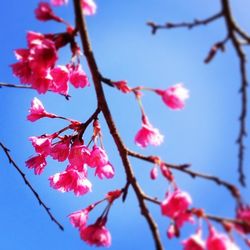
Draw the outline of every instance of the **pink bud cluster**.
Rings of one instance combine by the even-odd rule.
[[[41,102],[35,97],[31,104],[31,107],[27,119],[33,122],[41,118],[47,117],[50,118],[63,118],[70,122],[69,126],[61,130],[49,135],[45,134],[41,136],[33,136],[29,138],[37,154],[26,161],[26,165],[30,168],[34,169],[35,174],[41,174],[47,164],[46,159],[49,156],[58,161],[61,162],[68,160],[68,165],[64,172],[57,173],[49,178],[51,187],[58,190],[58,191],[65,192],[73,191],[77,196],[85,194],[93,189],[91,183],[87,178],[88,172],[88,168],[95,168],[95,175],[101,179],[106,178],[112,178],[114,175],[114,169],[112,165],[109,161],[108,157],[104,149],[96,144],[96,137],[99,137],[100,131],[96,134],[96,130],[94,127],[94,136],[92,139],[94,142],[92,149],[85,145],[81,137],[85,129],[84,124],[76,121],[58,116],[47,112]],[[61,134],[68,129],[73,130],[73,134],[61,136]],[[94,124],[98,124],[95,121]]]

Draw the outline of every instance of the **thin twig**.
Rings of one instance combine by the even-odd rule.
[[[41,206],[45,209],[46,213],[48,214],[50,218],[54,223],[58,225],[58,226],[63,232],[64,228],[63,227],[53,215],[50,211],[50,208],[46,206],[44,202],[41,199],[39,195],[28,180],[25,175],[18,166],[11,156],[9,152],[11,151],[1,142],[0,141],[0,146],[3,150],[9,161],[9,163],[13,165],[14,167],[18,172],[21,176],[25,183],[34,195],[37,200]]]
[[[241,198],[239,190],[233,185],[232,184],[221,179],[216,176],[214,176],[203,173],[196,172],[187,168],[189,165],[190,164],[185,164],[179,165],[171,164],[164,162],[160,162],[169,168],[177,170],[187,174],[194,178],[196,177],[212,181],[219,185],[223,186],[228,189],[233,196],[233,198],[234,196],[239,204],[241,202]],[[155,163],[155,157],[153,156],[145,156],[136,152],[129,150],[128,153],[131,156],[148,162]]]
[[[13,84],[0,82],[0,88],[3,87],[15,88],[22,89],[29,89],[34,90],[36,89],[32,88],[32,86],[27,85],[23,85]],[[64,96],[66,100],[69,100],[71,96],[67,94],[59,94],[63,96]],[[49,90],[47,91],[54,92],[50,90]]]
[[[135,192],[142,214],[145,218],[149,226],[154,239],[156,250],[163,250],[164,248],[161,242],[159,233],[157,225],[153,219],[146,205],[142,196],[143,193],[138,183],[135,178],[132,168],[128,159],[127,151],[125,146],[117,130],[115,125],[107,103],[101,82],[100,75],[91,47],[89,40],[86,24],[83,15],[80,0],[74,0],[74,6],[76,21],[76,26],[80,33],[82,44],[83,50],[87,60],[88,65],[90,69],[94,84],[98,105],[102,111],[103,114],[110,131],[118,150],[128,179]]]
[[[198,26],[206,25],[212,22],[213,22],[221,17],[222,17],[222,12],[220,12],[218,13],[205,19],[201,19],[201,20],[196,19],[192,22],[188,22],[174,23],[168,22],[163,25],[157,24],[153,22],[147,22],[147,25],[151,27],[152,29],[152,34],[154,34],[156,33],[158,29],[165,29],[182,28],[186,28],[191,29]]]

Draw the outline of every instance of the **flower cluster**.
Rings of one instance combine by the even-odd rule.
[[[73,191],[77,196],[82,195],[90,191],[91,191],[91,183],[87,178],[88,167],[95,169],[95,173],[100,179],[107,178],[112,178],[114,175],[114,169],[108,158],[107,154],[103,148],[97,145],[97,139],[101,133],[99,124],[97,120],[94,121],[94,133],[90,142],[94,143],[92,149],[85,145],[82,136],[87,125],[83,123],[49,113],[45,109],[42,103],[35,97],[31,104],[31,107],[27,119],[33,122],[41,118],[47,117],[50,118],[57,118],[66,120],[71,123],[66,127],[52,134],[46,134],[39,136],[32,136],[29,138],[37,154],[33,156],[26,161],[28,168],[34,169],[35,174],[41,174],[47,164],[46,159],[49,156],[58,161],[61,162],[68,160],[68,165],[64,172],[57,173],[49,178],[50,184],[53,188],[63,192]],[[69,135],[63,135],[61,134],[68,130],[73,130],[73,133]]]
[[[111,235],[107,228],[105,227],[110,209],[115,199],[119,198],[122,193],[122,190],[117,190],[109,192],[106,196],[106,198],[91,205],[84,209],[74,212],[69,215],[69,217],[71,224],[79,230],[81,239],[90,245],[100,246],[105,247],[109,247],[111,244]],[[87,226],[87,222],[89,213],[99,204],[103,202],[103,201],[107,200],[108,204],[101,216],[97,219],[95,223]]]
[[[89,83],[86,74],[79,64],[79,56],[81,53],[80,49],[75,40],[75,38],[77,31],[69,25],[62,19],[55,15],[49,4],[42,1],[34,12],[38,20],[44,21],[53,20],[66,24],[67,28],[66,32],[54,34],[42,34],[37,32],[29,31],[27,34],[27,40],[28,48],[20,49],[15,49],[15,55],[18,62],[11,65],[14,75],[18,77],[21,83],[29,85],[40,93],[45,94],[48,90],[65,95],[68,95],[69,86],[68,85],[69,81],[76,88],[89,86]],[[72,55],[72,60],[67,65],[56,65],[58,58],[58,50],[68,44],[70,44]],[[72,61],[76,57],[76,62]]]

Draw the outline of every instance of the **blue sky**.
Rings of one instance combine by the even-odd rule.
[[[168,21],[175,22],[207,17],[217,12],[220,6],[218,0],[202,1],[190,0],[187,4],[180,0],[172,1],[156,0],[138,1],[97,0],[98,11],[95,16],[86,18],[93,49],[99,68],[103,75],[114,80],[127,80],[130,86],[140,85],[164,89],[173,84],[183,82],[190,91],[190,97],[184,110],[179,112],[170,111],[158,97],[150,93],[144,93],[143,102],[151,123],[165,135],[164,145],[142,150],[134,145],[133,138],[140,126],[140,113],[133,96],[124,95],[115,90],[105,86],[105,92],[119,131],[128,147],[141,153],[159,155],[168,162],[177,163],[192,163],[192,169],[213,174],[231,182],[237,184],[237,147],[235,143],[239,127],[240,97],[238,93],[240,80],[237,60],[230,44],[227,45],[226,54],[218,53],[215,58],[208,66],[202,62],[213,44],[226,36],[224,21],[218,21],[206,27],[201,27],[191,31],[183,30],[161,31],[153,37],[145,23],[150,20],[161,23]],[[1,211],[0,243],[3,250],[26,250],[55,249],[68,250],[93,249],[80,240],[78,233],[70,224],[66,215],[102,198],[107,191],[122,187],[126,181],[121,163],[106,125],[101,118],[105,147],[116,170],[115,179],[102,181],[89,174],[94,187],[92,193],[78,198],[71,194],[63,194],[51,189],[47,180],[49,176],[63,169],[67,166],[50,160],[46,171],[40,176],[36,176],[24,166],[24,162],[34,152],[27,137],[56,131],[63,127],[66,123],[48,120],[31,123],[27,121],[26,117],[32,98],[36,96],[42,101],[48,111],[82,121],[86,120],[95,108],[96,103],[93,85],[91,87],[81,90],[70,89],[71,99],[68,103],[63,97],[53,94],[40,95],[31,90],[0,89],[0,98],[1,126],[0,139],[11,151],[13,157],[34,186],[42,198],[65,228],[64,232],[59,231],[44,212],[13,167],[9,166],[5,156],[1,153],[0,181]],[[30,30],[49,33],[62,31],[65,27],[55,23],[41,23],[35,20],[33,13],[38,1],[34,0],[26,1],[9,0],[2,2],[0,48],[0,82],[18,83],[18,79],[13,76],[9,65],[15,61],[13,49],[26,47],[25,34]],[[113,243],[111,249],[153,249],[153,242],[145,220],[140,215],[134,193],[130,190],[126,203],[117,202],[111,210],[107,226],[111,230]],[[234,217],[234,201],[225,189],[203,180],[194,180],[182,173],[174,172],[179,186],[190,193],[195,207],[204,207],[209,213],[230,217]],[[153,196],[157,196],[162,199],[167,189],[167,183],[161,178],[155,181],[150,181],[149,174],[152,165],[131,158],[135,173],[144,190]],[[148,204],[159,225],[163,242],[166,249],[181,249],[179,239],[170,241],[166,239],[166,229],[169,222],[166,217],[162,217],[158,208],[154,205]],[[247,0],[233,1],[236,19],[246,30],[250,30],[248,12],[250,4]],[[54,11],[73,24],[72,0],[69,4]],[[60,64],[66,64],[71,56],[66,48],[60,52]],[[247,137],[245,166],[248,173],[250,163],[249,140]],[[194,226],[186,226],[182,233],[182,239],[195,230]],[[90,216],[90,223],[103,211],[101,206]],[[241,190],[249,203],[249,188]],[[81,58],[85,69],[89,73],[85,59]],[[242,249],[247,249],[241,242]],[[250,181],[248,177],[247,182],[249,187]]]

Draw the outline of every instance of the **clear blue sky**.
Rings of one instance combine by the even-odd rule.
[[[146,92],[143,99],[145,108],[150,120],[165,136],[165,142],[161,147],[142,150],[134,145],[133,140],[135,133],[140,127],[140,117],[138,108],[132,96],[124,95],[105,86],[106,94],[117,126],[128,147],[146,154],[160,155],[166,162],[179,163],[192,163],[192,169],[217,175],[233,183],[237,183],[237,147],[235,143],[239,128],[238,119],[240,107],[238,62],[230,44],[224,53],[219,53],[209,66],[202,62],[213,43],[224,38],[226,33],[223,21],[218,21],[210,26],[198,28],[191,31],[181,30],[161,31],[153,37],[145,23],[150,20],[162,23],[168,20],[175,22],[197,18],[204,18],[217,12],[220,6],[218,0],[195,1],[136,0],[138,1],[96,0],[98,7],[97,15],[87,18],[90,36],[97,62],[103,75],[115,80],[126,79],[131,86],[139,85],[163,88],[182,81],[190,91],[191,96],[182,112],[173,112],[166,108],[159,98]],[[82,121],[86,120],[95,108],[95,96],[93,86],[83,90],[70,89],[71,98],[69,102],[60,96],[51,93],[39,96],[35,91],[30,90],[0,89],[0,123],[1,129],[0,138],[11,150],[12,155],[51,210],[66,229],[62,233],[50,220],[16,172],[8,163],[5,156],[1,153],[0,180],[1,186],[0,191],[1,203],[0,250],[34,250],[55,249],[68,250],[93,249],[80,240],[78,233],[70,224],[66,216],[70,213],[85,207],[95,201],[101,199],[106,192],[124,186],[125,180],[122,166],[105,123],[101,123],[104,136],[104,143],[117,174],[113,180],[100,180],[90,175],[94,188],[91,194],[78,198],[71,194],[63,194],[51,189],[47,180],[50,175],[64,169],[66,165],[51,160],[42,176],[36,176],[24,166],[24,162],[34,152],[27,137],[53,132],[63,127],[65,123],[49,120],[32,123],[25,121],[31,99],[36,96],[41,99],[48,111]],[[33,12],[38,0],[21,1],[10,0],[2,2],[0,48],[0,82],[18,83],[18,79],[13,76],[9,65],[15,61],[13,49],[26,47],[25,35],[28,30],[43,32],[58,32],[64,29],[60,24],[50,23],[41,23],[35,20]],[[153,242],[146,223],[140,214],[133,192],[130,190],[126,203],[117,202],[112,209],[107,226],[112,233],[113,243],[111,249],[121,250],[153,249]],[[193,180],[188,176],[175,172],[180,188],[191,193],[194,207],[204,207],[208,213],[230,217],[234,216],[234,201],[225,189],[203,180]],[[149,179],[149,172],[152,166],[144,162],[131,159],[136,175],[146,192],[162,199],[167,188],[167,183],[160,178],[154,182]],[[182,249],[178,240],[167,241],[166,230],[169,222],[167,218],[160,215],[160,210],[154,205],[149,205],[159,225],[163,242],[167,249]],[[233,3],[236,18],[244,28],[250,30],[249,1],[240,0]],[[57,13],[73,24],[72,0],[68,6],[55,9]],[[70,56],[66,48],[60,54],[60,63],[67,63]],[[245,166],[248,173],[250,163],[249,138],[247,144]],[[186,226],[182,233],[183,238],[195,230],[194,226]],[[101,207],[89,218],[92,223],[101,211]],[[249,202],[249,188],[242,191]],[[83,58],[84,67],[87,71],[85,59]],[[250,177],[246,182],[250,186]],[[243,243],[241,249],[246,249]]]

